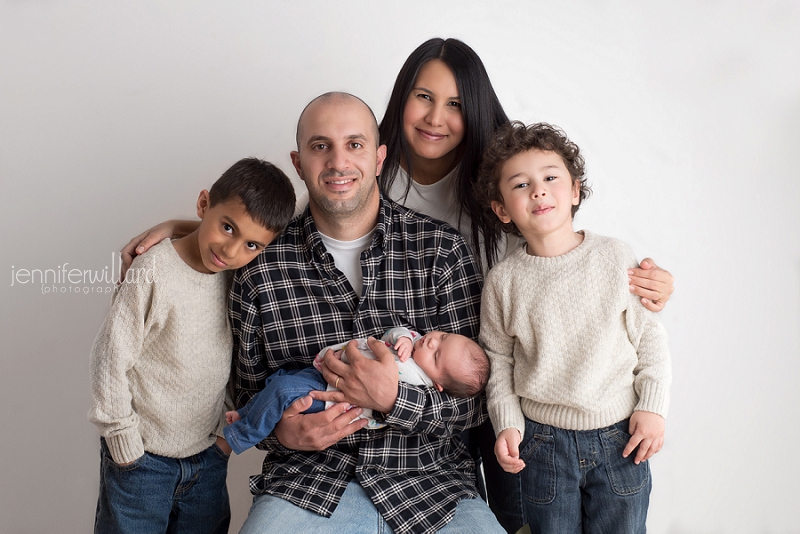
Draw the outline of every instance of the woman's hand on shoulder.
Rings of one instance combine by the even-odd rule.
[[[664,307],[674,291],[674,277],[667,271],[657,266],[651,258],[645,258],[640,264],[638,268],[628,270],[630,286],[630,291],[640,297],[643,305],[649,310],[655,312],[661,311]]]

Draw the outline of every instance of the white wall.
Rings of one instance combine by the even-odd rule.
[[[16,533],[88,532],[92,525],[98,478],[98,436],[85,417],[89,402],[88,353],[109,303],[108,294],[43,293],[40,284],[10,284],[18,269],[103,269],[127,239],[166,217],[192,216],[195,197],[238,158],[253,155],[274,161],[292,175],[289,157],[296,118],[308,99],[327,90],[346,90],[362,97],[382,116],[394,78],[407,54],[431,35],[463,38],[481,55],[509,116],[528,122],[545,120],[562,126],[584,150],[595,194],[583,207],[576,224],[626,240],[640,256],[650,255],[676,275],[676,294],[661,317],[669,332],[674,362],[673,400],[665,449],[651,462],[655,480],[648,528],[655,533],[797,533],[800,468],[793,450],[800,437],[800,304],[800,161],[800,8],[796,2],[766,3],[760,8],[741,2],[470,2],[346,2],[30,2],[0,1],[0,231],[3,260],[0,288],[0,401],[3,433],[0,478],[2,531]],[[260,452],[232,460],[231,478],[237,526],[249,505],[245,476],[257,470]],[[105,289],[106,284],[78,284],[79,289]]]

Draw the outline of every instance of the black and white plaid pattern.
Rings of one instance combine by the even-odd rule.
[[[363,295],[357,296],[324,247],[308,210],[292,221],[284,233],[253,262],[236,273],[231,293],[230,315],[234,337],[236,403],[241,407],[264,386],[266,377],[277,370],[307,367],[321,348],[358,337],[379,337],[391,327],[402,326],[424,333],[435,330],[458,333],[474,339],[478,336],[481,274],[465,241],[455,229],[382,198],[378,223],[370,247],[362,253]],[[450,521],[460,498],[476,498],[473,463],[458,434],[486,420],[484,399],[456,399],[433,389],[400,383],[395,409],[385,417],[387,428],[359,431],[322,452],[291,451],[281,446],[273,434],[258,446],[267,451],[262,474],[250,478],[251,492],[272,494],[327,517],[333,513],[349,480],[356,477],[391,527],[398,533],[436,531]]]

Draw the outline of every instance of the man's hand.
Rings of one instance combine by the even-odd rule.
[[[654,312],[658,312],[662,310],[674,291],[674,277],[667,271],[657,266],[651,258],[646,258],[640,263],[640,267],[628,270],[630,286],[630,291],[640,297],[643,305],[649,310]]]
[[[349,403],[339,403],[322,412],[311,414],[301,414],[311,406],[312,397],[306,396],[298,399],[284,411],[282,418],[276,426],[274,431],[279,443],[288,449],[310,451],[321,451],[359,430],[369,423],[364,419],[356,419],[363,411],[357,407],[348,411]]]
[[[398,354],[398,358],[402,363],[408,360],[412,353],[413,342],[407,337],[403,336],[398,339],[399,340],[395,343],[394,348]]]
[[[525,465],[524,461],[519,458],[519,445],[521,441],[521,436],[519,431],[515,428],[508,428],[499,433],[494,449],[495,454],[500,465],[506,472],[513,473],[517,473],[524,469]]]
[[[623,457],[627,458],[638,445],[638,450],[634,460],[637,465],[641,462],[647,460],[661,450],[664,441],[665,427],[665,422],[664,418],[657,414],[651,412],[641,411],[635,411],[630,419],[629,428],[629,433],[632,436],[622,453]]]
[[[384,343],[373,338],[368,339],[369,348],[376,354],[376,359],[372,360],[361,354],[355,341],[351,341],[344,349],[349,363],[333,358],[325,358],[321,370],[326,381],[341,391],[327,392],[315,392],[313,398],[333,402],[344,402],[385,413],[391,412],[397,399],[399,375],[392,353]]]
[[[189,221],[171,220],[159,224],[149,229],[130,240],[121,251],[121,257],[122,263],[120,275],[120,282],[124,280],[125,274],[130,267],[135,256],[142,254],[164,239],[174,237],[178,238],[187,235],[199,226],[199,221]]]

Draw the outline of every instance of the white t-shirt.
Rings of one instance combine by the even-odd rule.
[[[363,284],[363,277],[360,260],[361,253],[369,247],[375,229],[361,237],[351,241],[340,241],[320,233],[321,238],[327,250],[333,257],[336,267],[345,275],[356,294],[360,297],[362,292]]]

